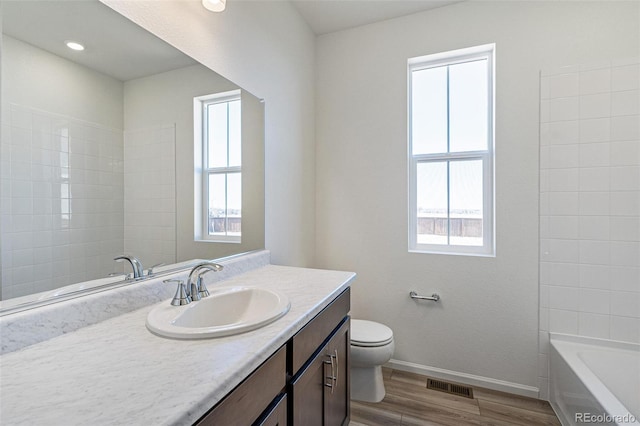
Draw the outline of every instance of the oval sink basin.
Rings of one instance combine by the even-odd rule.
[[[281,293],[260,288],[239,286],[235,287],[218,288],[211,292],[210,296],[183,306],[173,306],[165,302],[153,309],[147,316],[146,325],[151,332],[161,336],[179,339],[198,339],[219,337],[237,334],[257,329],[274,321],[286,314],[290,308],[289,299]]]

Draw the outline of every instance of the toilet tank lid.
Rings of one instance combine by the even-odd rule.
[[[393,337],[393,333],[390,328],[382,324],[376,322],[365,320],[351,319],[351,341],[358,343],[374,343],[390,341]]]

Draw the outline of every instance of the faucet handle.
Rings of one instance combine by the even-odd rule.
[[[163,262],[156,264],[147,269],[146,272],[145,276],[151,277],[152,275],[153,277],[154,272],[153,270],[157,267],[163,266],[166,264]]]
[[[108,274],[108,277],[112,277],[123,276],[125,280],[130,280],[132,277],[132,275],[127,273],[117,272],[113,272]]]
[[[176,292],[173,299],[170,303],[173,306],[181,306],[189,304],[192,301],[182,280],[172,279],[162,281],[165,283],[177,283],[178,285]]]

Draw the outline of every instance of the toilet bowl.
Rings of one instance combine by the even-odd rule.
[[[351,371],[350,375],[351,381],[351,399],[356,401],[379,402],[385,397],[385,391],[381,367],[391,359],[394,349],[393,333],[390,328],[382,324],[371,321],[353,319],[351,323]]]

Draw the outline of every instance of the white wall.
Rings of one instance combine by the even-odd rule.
[[[305,266],[311,264],[314,256],[315,184],[314,139],[314,83],[315,47],[313,34],[289,2],[229,1],[225,13],[217,14],[206,11],[199,2],[101,0],[106,4],[226,78],[259,97],[265,99],[266,189],[266,248],[271,250],[273,263]]]
[[[537,388],[538,288],[538,148],[539,70],[552,65],[589,62],[637,54],[639,48],[638,3],[626,2],[463,2],[448,7],[318,37],[317,47],[316,160],[316,266],[357,271],[359,278],[353,289],[352,308],[353,316],[386,322],[395,332],[396,360],[509,382],[530,395]],[[495,42],[497,63],[496,102],[496,185],[497,257],[493,258],[415,254],[407,253],[407,116],[407,58]],[[440,304],[413,302],[407,295],[411,289],[428,294],[436,290],[443,297]]]

